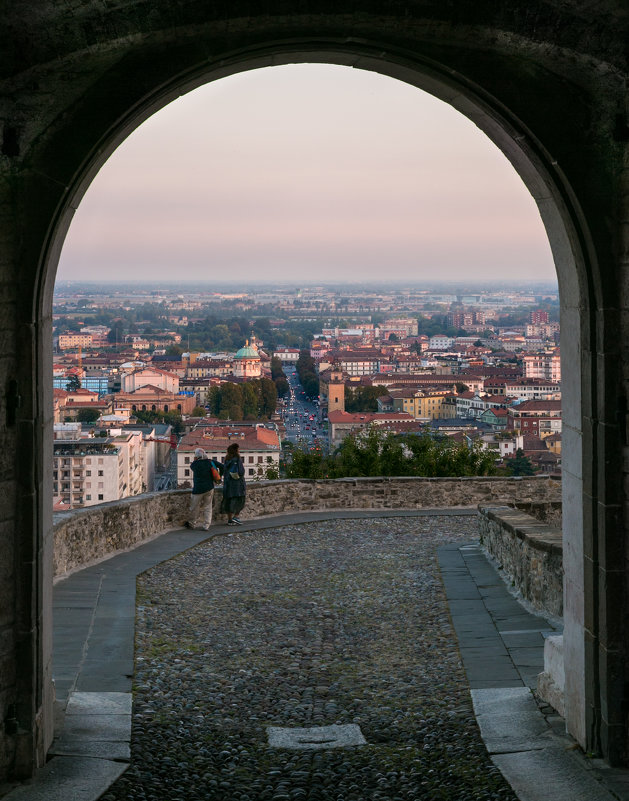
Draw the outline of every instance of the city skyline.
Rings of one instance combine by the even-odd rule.
[[[300,283],[377,281],[386,278],[394,283],[432,281],[438,273],[442,282],[509,280],[556,281],[549,244],[534,201],[505,157],[472,123],[449,106],[409,85],[373,73],[326,65],[293,65],[252,71],[211,83],[179,99],[148,120],[118,148],[97,176],[78,209],[62,252],[57,280],[172,280],[226,283],[277,281]]]

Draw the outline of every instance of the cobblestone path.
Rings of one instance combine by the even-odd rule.
[[[475,720],[437,568],[435,550],[440,544],[477,540],[477,523],[473,517],[430,517],[351,520],[334,520],[217,537],[139,576],[135,690],[131,768],[104,796],[105,801],[153,800],[222,801],[326,801],[424,799],[429,800],[516,799],[486,754]],[[267,726],[305,727],[357,723],[368,744],[349,748],[298,751],[269,748]]]

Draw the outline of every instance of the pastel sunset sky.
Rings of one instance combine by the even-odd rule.
[[[216,81],[176,100],[139,127],[111,156],[83,198],[65,241],[58,279],[235,280],[462,280],[556,280],[549,244],[534,201],[505,157],[470,121],[444,103],[409,85],[366,71],[327,65],[295,65],[251,71]]]

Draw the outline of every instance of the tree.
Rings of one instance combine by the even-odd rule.
[[[251,381],[241,385],[242,406],[244,419],[257,419],[260,405],[260,387],[258,383]]]
[[[206,393],[206,403],[210,408],[210,412],[214,415],[218,415],[220,410],[220,405],[221,395],[220,390],[218,386],[211,386]]]
[[[274,381],[278,379],[285,376],[283,368],[281,361],[278,357],[272,357],[270,365],[271,369],[271,377]]]
[[[271,417],[271,415],[275,413],[277,405],[277,390],[274,382],[267,378],[261,378],[260,381],[260,409],[259,409],[261,416]]]
[[[242,419],[243,409],[243,398],[241,385],[238,385],[231,382],[226,382],[220,386],[221,394],[220,408],[221,418],[225,413],[225,418],[229,418],[233,420]]]
[[[367,412],[377,412],[378,407],[377,398],[387,393],[387,389],[382,386],[372,386],[362,387],[361,386],[354,388],[346,387],[345,398],[345,410],[350,413]]]
[[[459,394],[469,391],[469,386],[462,382],[456,382],[455,387],[456,385],[456,392]]]
[[[121,344],[124,340],[124,321],[120,319],[117,319],[111,322],[111,327],[107,335],[107,341],[113,345]]]
[[[99,410],[93,409],[80,409],[77,414],[76,418],[78,422],[85,423],[91,423],[96,421],[100,416]]]
[[[292,460],[286,467],[286,476],[308,478],[368,476],[422,476],[433,477],[456,476],[492,475],[497,473],[494,454],[477,446],[471,447],[457,443],[446,437],[440,438],[427,434],[413,434],[399,435],[389,432],[385,432],[374,426],[365,431],[347,437],[334,454],[324,458],[322,453],[293,449]]]
[[[535,474],[535,470],[528,456],[525,456],[522,449],[517,449],[514,457],[507,460],[506,469],[508,475],[517,476],[530,476]]]
[[[73,392],[79,390],[81,387],[81,383],[79,377],[76,375],[71,375],[66,385],[66,390],[69,392]]]
[[[196,417],[205,417],[206,413],[206,409],[204,407],[196,406],[192,411],[191,416]]]
[[[283,376],[274,380],[278,396],[283,397],[288,394],[290,390],[290,386],[286,378]]]

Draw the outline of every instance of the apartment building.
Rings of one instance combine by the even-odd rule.
[[[444,416],[444,408],[445,398],[451,394],[447,387],[446,389],[427,389],[423,390],[409,389],[391,389],[388,396],[382,396],[391,398],[391,407],[393,412],[405,412],[419,419],[438,419]]]
[[[489,409],[497,409],[505,406],[507,401],[506,397],[501,395],[489,396],[485,396],[469,391],[456,396],[456,416],[462,418],[480,418],[483,413]]]
[[[214,377],[226,377],[232,374],[232,363],[229,359],[215,358],[201,358],[189,364],[186,370],[186,379],[200,379]]]
[[[79,347],[86,348],[91,348],[93,339],[92,334],[86,333],[65,333],[58,336],[58,348],[61,350],[75,349]]]
[[[55,439],[53,443],[53,496],[56,510],[85,507],[140,494],[145,488],[143,477],[142,432],[113,432],[115,436],[95,437],[84,431],[79,423],[54,424]]]
[[[504,389],[505,394],[520,401],[531,400],[561,400],[561,386],[559,383],[536,378],[525,378],[516,380],[510,379],[506,379]]]
[[[430,337],[428,349],[431,351],[447,350],[453,346],[455,339],[451,337],[449,337],[442,335],[436,335],[431,337]]]
[[[538,400],[534,401],[526,401],[508,409],[507,429],[520,430],[522,434],[530,434],[542,438],[554,434],[560,434],[562,430],[562,420],[561,401],[551,400]]]
[[[523,357],[524,370],[526,378],[544,379],[549,381],[560,382],[561,378],[560,348],[556,348],[547,351],[531,354],[525,354]]]

